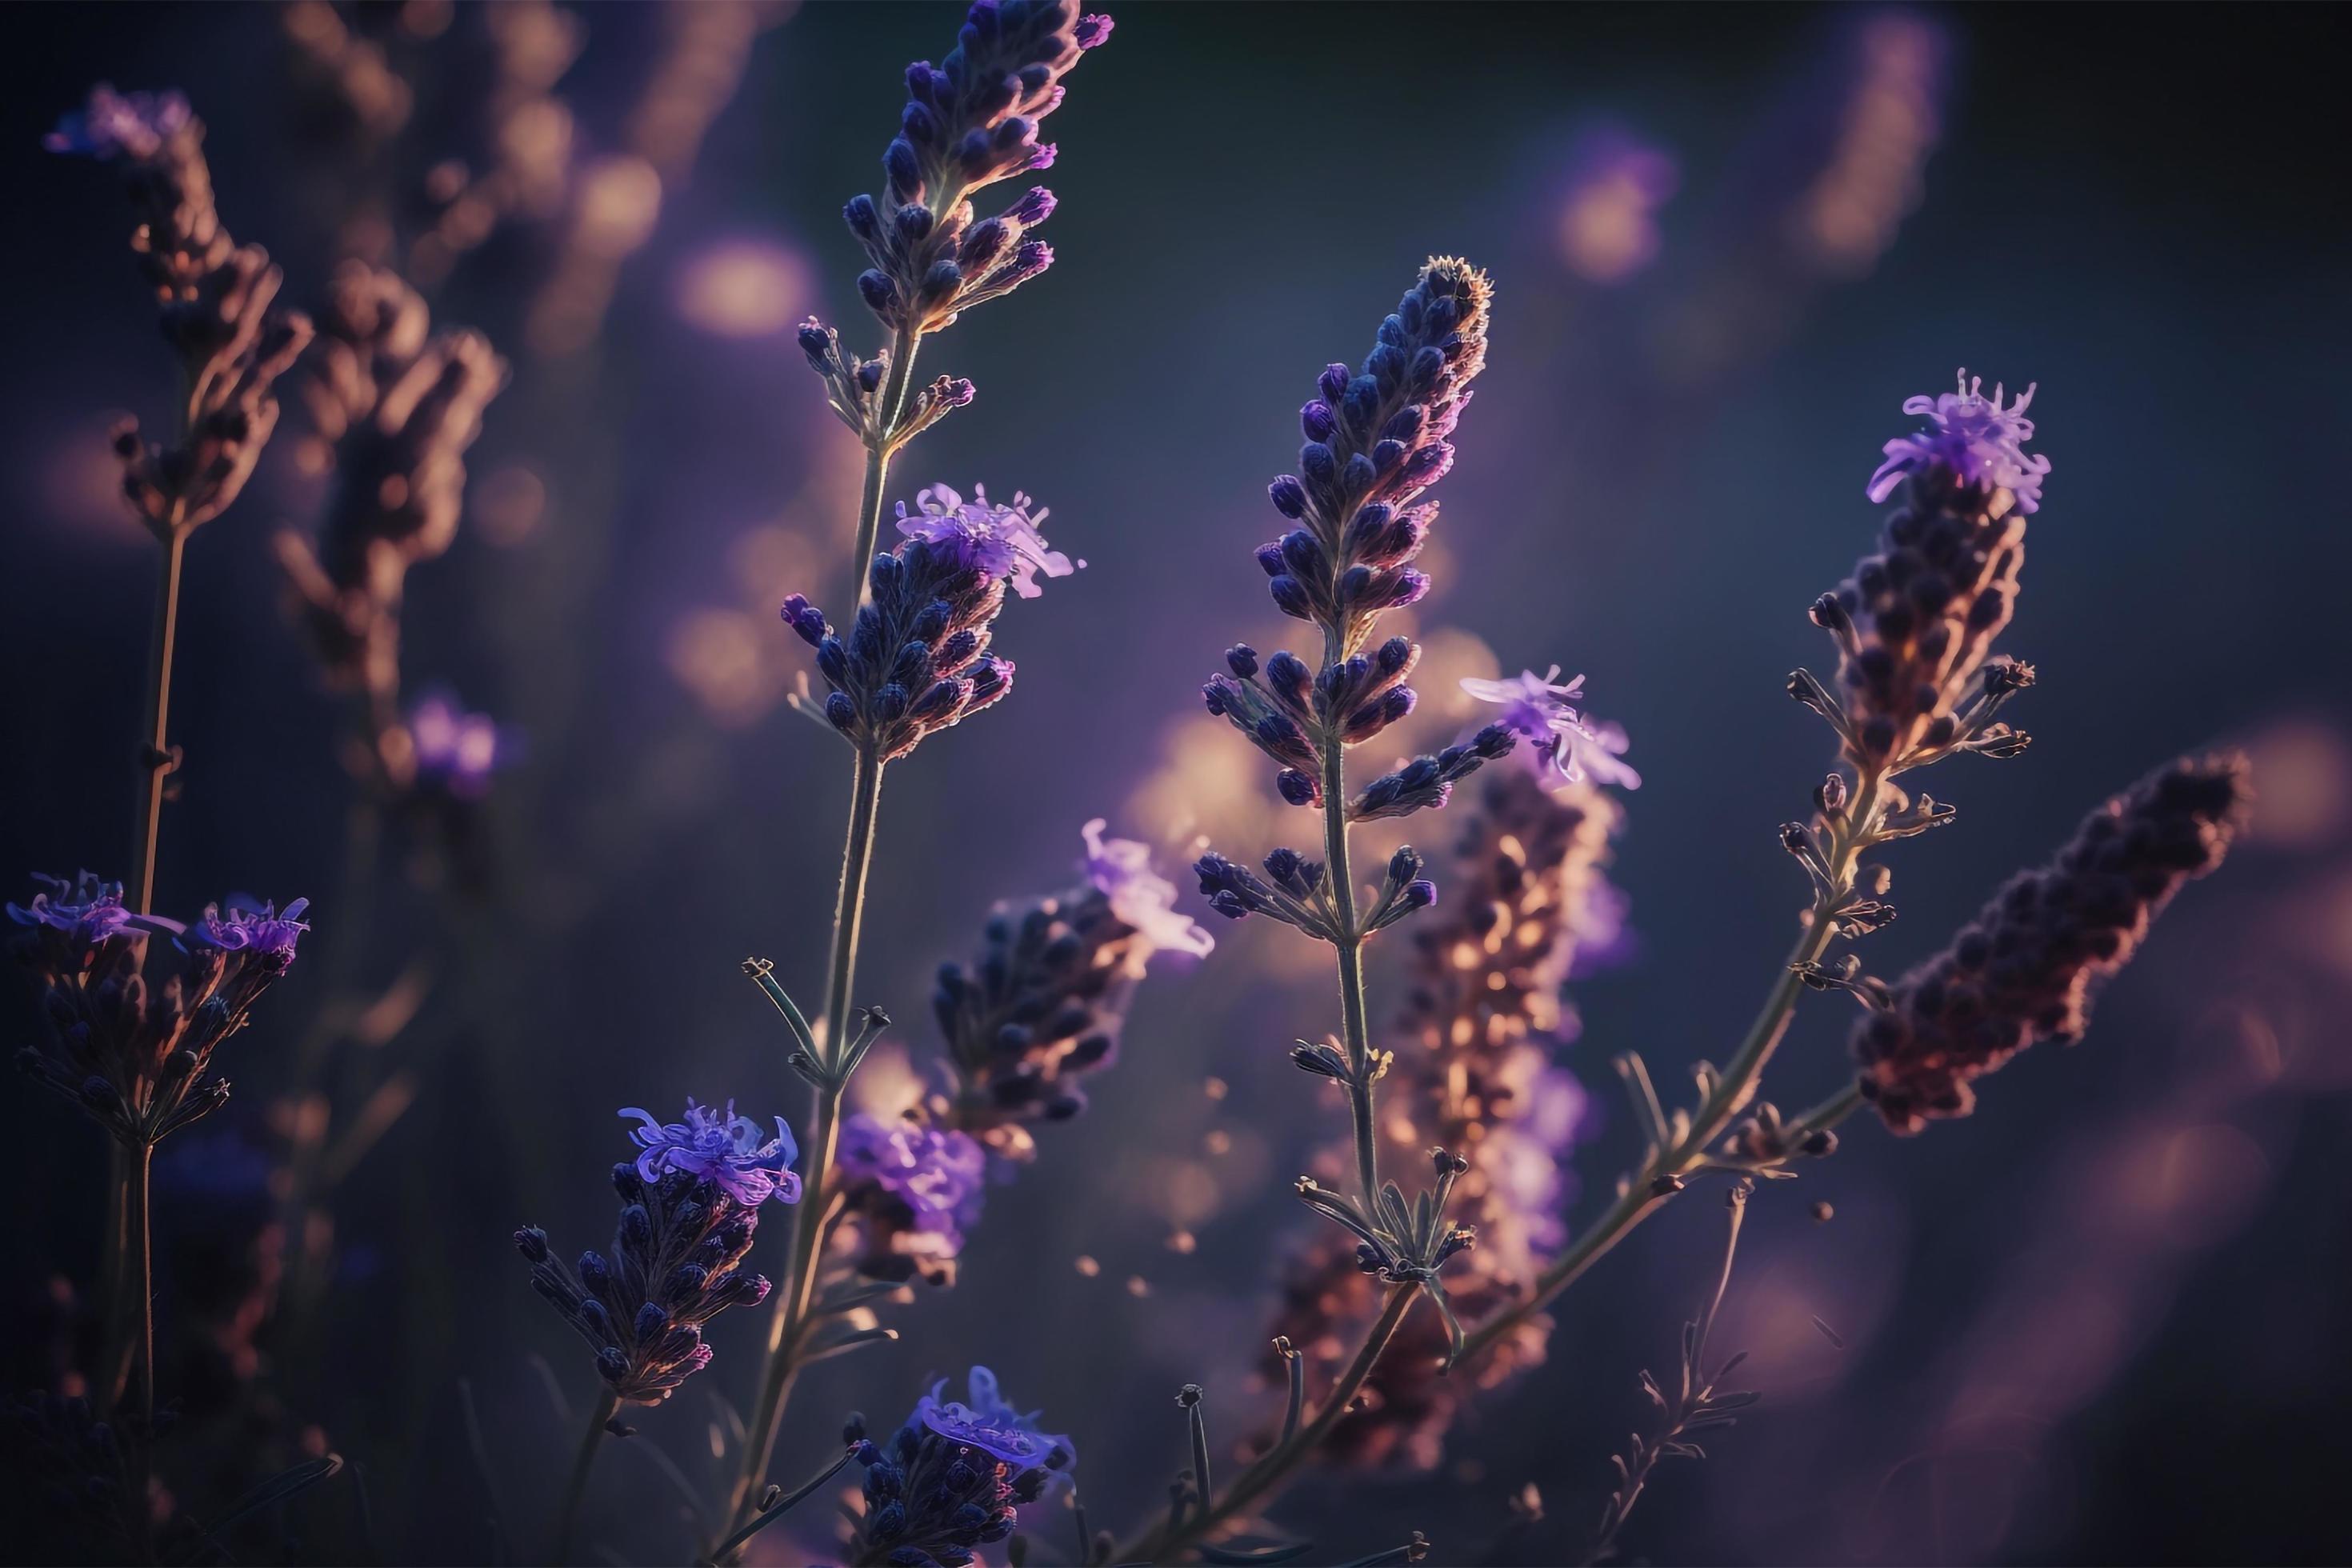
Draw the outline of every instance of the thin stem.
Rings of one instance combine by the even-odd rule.
[[[152,913],[157,846],[166,777],[171,770],[168,737],[169,707],[186,535],[185,531],[173,526],[163,537],[144,711],[145,725],[138,767],[142,781],[132,877],[130,886],[138,913]]]
[[[1255,1462],[1234,1481],[1223,1498],[1203,1503],[1180,1522],[1165,1523],[1151,1534],[1119,1551],[1111,1561],[1121,1563],[1157,1563],[1196,1543],[1279,1485],[1316,1448],[1344,1415],[1403,1321],[1421,1286],[1403,1282],[1391,1286],[1383,1311],[1312,1419]]]
[[[1829,858],[1832,883],[1817,890],[1807,926],[1792,949],[1742,1044],[1681,1140],[1658,1151],[1602,1217],[1539,1276],[1530,1295],[1468,1335],[1463,1358],[1479,1353],[1517,1325],[1545,1308],[1673,1194],[1672,1180],[1685,1176],[1705,1161],[1708,1148],[1754,1098],[1763,1070],[1786,1032],[1803,985],[1798,970],[1819,961],[1839,931],[1832,914],[1852,890],[1860,856],[1877,842],[1882,773],[1869,769],[1862,772],[1851,808],[1833,824]],[[1858,1092],[1849,1089],[1805,1117],[1808,1131],[1835,1123],[1860,1103]]]
[[[832,1082],[817,1089],[802,1196],[795,1214],[793,1247],[786,1279],[772,1317],[768,1355],[761,1398],[748,1436],[730,1516],[735,1526],[742,1524],[772,1461],[786,1404],[799,1365],[801,1342],[823,1258],[822,1240],[830,1205],[844,1083],[836,1073],[846,1048],[850,1004],[885,764],[861,748],[853,769],[853,796],[836,909],[828,982],[824,1065]]]
[[[618,1396],[608,1388],[600,1396],[578,1447],[555,1525],[549,1562],[559,1565],[569,1562],[593,1465],[602,1441],[618,1408]]]
[[[897,434],[922,334],[910,327],[902,327],[896,335],[877,409],[878,429],[870,437],[858,527],[851,562],[856,589],[852,597],[853,610],[863,604],[869,590],[867,570],[877,546],[887,468],[896,449]]]
[[[1349,1089],[1358,1175],[1368,1214],[1378,1212],[1377,1133],[1373,1119],[1371,1057],[1361,960],[1362,936],[1358,929],[1346,808],[1345,747],[1335,721],[1323,736],[1323,805],[1327,881],[1338,916],[1337,951],[1345,1051],[1352,1072]]]
[[[144,1142],[129,1152],[125,1201],[126,1226],[130,1239],[125,1283],[131,1308],[129,1378],[138,1390],[140,1419],[134,1447],[141,1498],[145,1497],[147,1478],[152,1474],[154,1435],[155,1383],[152,1263],[150,1211],[153,1144]]]

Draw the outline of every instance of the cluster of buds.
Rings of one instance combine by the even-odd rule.
[[[840,1232],[859,1272],[870,1278],[950,1283],[965,1233],[979,1215],[989,1159],[1021,1165],[1036,1157],[1035,1129],[1077,1116],[1087,1106],[1084,1080],[1116,1062],[1118,1039],[1136,989],[1154,957],[1203,958],[1214,946],[1210,934],[1175,909],[1176,887],[1153,868],[1148,845],[1105,836],[1103,819],[1085,824],[1079,884],[1052,896],[1000,905],[989,913],[978,954],[969,964],[949,962],[939,972],[932,1003],[946,1049],[942,1089],[897,1119],[854,1115],[845,1128],[840,1158],[848,1217]]]
[[[861,299],[896,343],[869,360],[844,354],[835,331],[813,318],[802,325],[798,340],[836,413],[875,454],[885,456],[974,395],[971,381],[941,375],[921,389],[904,384],[919,340],[952,323],[963,310],[1009,293],[1052,266],[1053,249],[1033,235],[1056,206],[1051,191],[1033,187],[998,215],[976,218],[971,194],[1005,179],[1052,166],[1056,149],[1037,140],[1040,122],[1064,101],[1063,78],[1111,32],[1108,17],[1080,15],[1073,0],[975,0],[953,49],[938,65],[918,60],[906,72],[908,99],[884,159],[884,195],[859,195],[845,205],[842,216],[870,263],[856,279]]]
[[[1368,1205],[1320,1185],[1311,1177],[1298,1178],[1297,1193],[1311,1208],[1335,1221],[1356,1238],[1356,1267],[1360,1273],[1390,1284],[1420,1284],[1438,1307],[1452,1341],[1446,1365],[1459,1353],[1465,1336],[1438,1277],[1446,1261],[1475,1245],[1476,1229],[1451,1218],[1448,1205],[1455,1182],[1468,1168],[1467,1162],[1440,1147],[1429,1151],[1435,1183],[1409,1203],[1394,1182],[1383,1183],[1375,1203]]]
[[[464,455],[479,433],[484,408],[506,385],[509,367],[480,334],[467,330],[434,333],[425,300],[396,273],[351,260],[335,274],[322,323],[317,369],[303,390],[317,438],[333,454],[334,490],[315,544],[290,531],[279,534],[277,546],[303,626],[331,684],[390,709],[399,690],[400,611],[406,574],[413,566],[446,553],[457,534],[466,475]]]
[[[516,1246],[531,1266],[531,1285],[593,1348],[600,1374],[620,1401],[651,1405],[662,1402],[712,1357],[700,1331],[709,1320],[730,1306],[760,1303],[770,1292],[767,1279],[740,1268],[753,1241],[759,1200],[733,1197],[712,1177],[684,1167],[671,1167],[648,1179],[639,1163],[615,1164],[611,1177],[623,1204],[610,1257],[590,1250],[571,1266],[551,1253],[545,1231],[530,1226],[515,1232]]]
[[[2033,389],[2005,408],[1999,390],[1987,401],[1963,372],[1958,393],[1907,401],[1906,411],[1928,417],[1928,429],[1887,444],[1888,459],[1868,489],[1874,501],[1906,489],[1905,501],[1883,523],[1878,551],[1859,563],[1853,576],[1814,603],[1811,618],[1836,640],[1842,664],[1836,696],[1804,670],[1791,677],[1790,691],[1837,726],[1848,762],[1890,774],[1927,764],[1959,750],[2004,758],[2024,750],[2029,738],[1994,719],[2010,696],[2032,683],[2032,668],[2012,659],[1988,659],[1991,645],[2011,619],[2021,566],[2026,518],[2038,508],[2040,481],[2050,462],[2021,453],[2034,426],[2022,416]]]
[[[310,341],[311,325],[302,314],[278,307],[283,275],[259,246],[238,245],[221,223],[202,145],[205,129],[180,93],[121,95],[100,84],[81,111],[66,116],[45,142],[49,150],[120,163],[139,220],[131,243],[161,305],[163,332],[180,364],[184,397],[170,445],[144,441],[134,420],[119,428],[114,443],[124,466],[124,490],[137,513],[159,540],[168,541],[209,521],[237,499],[274,429],[279,410],[272,387]]]
[[[2084,1029],[2092,988],[2128,962],[2154,918],[2183,885],[2221,865],[2250,800],[2244,758],[2222,754],[2176,760],[2092,813],[2049,866],[2019,874],[1938,953],[1890,986],[1863,996],[1870,1011],[1853,1035],[1862,1091],[1895,1131],[1916,1132],[1930,1119],[1966,1115],[1974,1105],[1971,1083],[2039,1039],[2074,1042]]]
[[[846,1432],[865,1469],[862,1513],[856,1517],[848,1563],[877,1568],[963,1568],[975,1561],[975,1547],[1005,1540],[1017,1523],[1017,1508],[1047,1495],[1076,1464],[1075,1447],[1066,1436],[1042,1432],[1034,1415],[1016,1411],[1004,1401],[993,1373],[975,1365],[968,1377],[968,1402],[942,1399],[945,1383],[934,1385],[886,1445],[865,1439],[862,1421],[854,1418]]]
[[[908,536],[893,551],[877,555],[869,571],[870,600],[860,606],[845,640],[802,595],[791,595],[782,608],[785,622],[815,649],[817,667],[831,689],[823,709],[826,720],[866,755],[884,763],[908,754],[924,739],[1001,700],[1010,690],[1014,666],[988,653],[993,622],[1004,605],[1006,583],[978,569],[972,552],[951,542]]]
[[[7,905],[8,917],[27,929],[19,950],[44,986],[46,1009],[62,1041],[58,1053],[26,1048],[19,1061],[36,1079],[76,1104],[127,1148],[146,1149],[226,1103],[230,1085],[209,1070],[218,1046],[247,1025],[254,1003],[293,963],[308,901],[297,900],[283,910],[209,908],[191,923],[133,914],[122,903],[121,884],[103,884],[86,873],[77,881],[42,878],[48,889],[24,906]],[[157,936],[169,938],[185,966],[156,986],[144,973]]]
[[[1324,942],[1339,942],[1345,923],[1321,864],[1284,847],[1270,851],[1262,861],[1268,881],[1213,850],[1202,855],[1193,868],[1212,908],[1228,919],[1239,920],[1253,914],[1265,915]],[[1437,885],[1422,875],[1425,862],[1410,846],[1400,847],[1391,858],[1382,881],[1370,903],[1356,914],[1357,928],[1361,934],[1374,933],[1437,901]]]

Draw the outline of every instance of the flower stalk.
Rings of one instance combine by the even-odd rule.
[[[618,1396],[609,1386],[601,1392],[576,1452],[559,1511],[548,1561],[558,1565],[570,1562],[587,1489],[587,1483],[602,1441],[618,1409]]]

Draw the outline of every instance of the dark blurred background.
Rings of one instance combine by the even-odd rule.
[[[2352,566],[2341,458],[2351,347],[2339,47],[2315,8],[1440,7],[1135,4],[1075,78],[1052,132],[1059,265],[925,350],[980,400],[920,442],[893,477],[1028,489],[1088,565],[999,631],[1021,670],[1013,698],[892,772],[860,991],[892,1007],[904,1050],[872,1069],[899,1083],[935,1049],[924,1002],[940,958],[968,954],[989,903],[1061,886],[1096,814],[1181,858],[1195,835],[1253,855],[1272,841],[1261,768],[1198,710],[1197,683],[1235,638],[1280,636],[1249,552],[1275,529],[1262,488],[1296,446],[1295,411],[1324,363],[1356,358],[1429,253],[1459,252],[1494,273],[1497,329],[1416,617],[1454,672],[1583,670],[1646,780],[1612,870],[1630,895],[1638,951],[1575,991],[1584,1037],[1567,1055],[1603,1107],[1579,1177],[1591,1204],[1633,1154],[1608,1056],[1638,1046],[1681,1087],[1680,1063],[1724,1058],[1770,978],[1802,889],[1773,831],[1828,765],[1826,737],[1780,693],[1783,676],[1832,659],[1803,608],[1872,538],[1861,492],[1904,396],[1948,388],[1954,367],[2039,385],[2040,447],[2054,462],[2009,646],[2042,683],[2019,706],[2038,743],[1998,767],[1964,758],[1936,782],[1958,826],[1888,853],[1903,921],[1865,950],[1896,972],[2103,797],[2176,752],[2229,739],[2253,750],[2264,803],[2250,843],[2163,922],[2088,1039],[2043,1048],[1986,1084],[1980,1112],[1902,1142],[1861,1126],[1797,1192],[1762,1194],[1720,1331],[1766,1397],[1704,1464],[1668,1467],[1626,1530],[1626,1551],[1656,1562],[2341,1561],[2352,1289]],[[317,900],[307,959],[232,1048],[238,1098],[165,1170],[161,1225],[232,1238],[270,1215],[289,1060],[336,984],[372,1009],[341,1047],[314,1328],[238,1368],[270,1390],[224,1441],[290,1455],[324,1443],[362,1468],[365,1505],[338,1481],[297,1511],[304,1554],[488,1562],[533,1542],[573,1433],[550,1408],[589,1397],[594,1373],[527,1286],[506,1237],[521,1220],[601,1244],[624,1104],[674,1107],[688,1093],[803,1116],[768,1005],[737,973],[747,952],[817,989],[845,792],[840,753],[783,707],[802,655],[774,619],[782,594],[845,602],[855,444],[826,416],[790,327],[814,310],[869,338],[836,214],[871,187],[900,101],[899,66],[938,57],[953,5],[12,7],[0,53],[0,180],[17,213],[0,363],[0,873],[124,865],[152,549],[114,496],[110,419],[168,406],[169,372],[109,172],[43,153],[38,137],[92,82],[182,87],[207,124],[223,216],[284,266],[289,295],[501,157],[547,174],[428,289],[438,321],[480,326],[516,363],[471,455],[468,517],[457,546],[410,579],[407,680],[446,684],[527,738],[486,804],[478,886],[395,840],[362,925],[337,900],[352,787],[336,709],[283,615],[270,536],[309,528],[323,494],[291,402],[262,475],[192,546],[159,888],[177,910],[234,892]],[[1186,1460],[1175,1386],[1197,1380],[1241,1437],[1265,1417],[1252,1378],[1274,1280],[1306,1218],[1286,1179],[1344,1125],[1282,1048],[1327,1026],[1320,961],[1281,930],[1219,925],[1220,952],[1150,983],[1094,1108],[994,1193],[954,1289],[892,1319],[905,1338],[804,1379],[780,1469],[796,1475],[831,1445],[842,1413],[894,1423],[919,1388],[977,1360],[1075,1438],[1095,1521],[1125,1527]],[[1607,1489],[1607,1457],[1646,1415],[1635,1372],[1667,1365],[1717,1258],[1718,1206],[1685,1202],[1630,1242],[1563,1301],[1549,1362],[1457,1431],[1442,1471],[1372,1483],[1313,1476],[1276,1510],[1349,1557],[1419,1528],[1442,1561],[1572,1560]],[[603,1460],[590,1523],[618,1561],[682,1561],[747,1401],[761,1314],[714,1329],[719,1359]],[[87,1282],[103,1203],[96,1134],[11,1089],[10,1322],[47,1322],[63,1279]],[[1769,1090],[1805,1104],[1838,1082],[1847,1015],[1811,998]],[[55,1376],[45,1335],[8,1334],[5,1382]],[[204,1247],[166,1247],[166,1327]],[[1547,1517],[1506,1535],[1506,1499],[1535,1483]],[[0,997],[11,1041],[38,1028],[28,986]]]

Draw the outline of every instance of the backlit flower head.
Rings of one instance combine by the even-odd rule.
[[[1177,889],[1153,870],[1145,845],[1104,837],[1098,818],[1086,826],[1082,884],[1049,897],[998,904],[989,915],[980,952],[971,964],[942,964],[932,1001],[947,1046],[948,1085],[931,1105],[941,1122],[965,1131],[1006,1159],[1024,1162],[1035,1152],[1030,1125],[1076,1117],[1087,1104],[1082,1080],[1114,1063],[1128,1008],[1153,955],[1164,952],[1202,956],[1214,945],[1210,935],[1172,907]]]
[[[229,1085],[208,1070],[216,1047],[246,1025],[252,1005],[292,963],[308,900],[297,900],[285,909],[210,906],[192,923],[130,912],[121,903],[121,888],[85,873],[73,881],[40,877],[46,889],[25,906],[7,905],[9,919],[26,928],[18,951],[44,987],[46,1010],[58,1033],[57,1049],[23,1049],[19,1062],[37,1081],[75,1104],[128,1148],[150,1147],[226,1103]]]
[[[2034,423],[2023,416],[2037,388],[2032,384],[2005,408],[2000,385],[1990,401],[1980,395],[1980,377],[1970,377],[1964,369],[1958,374],[1958,390],[1933,397],[1915,396],[1904,403],[1904,413],[1927,417],[1928,427],[1885,443],[1885,460],[1872,477],[1866,490],[1872,502],[1884,502],[1906,477],[1931,467],[1944,468],[1963,485],[2010,491],[2018,511],[2030,516],[2038,510],[2042,479],[2052,468],[2048,458],[2024,452],[2022,444],[2034,436]]]
[[[1005,1540],[1015,1527],[1018,1505],[1036,1501],[1066,1473],[1076,1458],[1068,1438],[1040,1432],[1034,1414],[1024,1415],[1005,1405],[992,1373],[975,1366],[969,1376],[969,1403],[943,1400],[944,1379],[923,1398],[903,1426],[885,1443],[860,1441],[856,1456],[866,1468],[863,1512],[856,1519],[850,1562],[892,1564],[894,1568],[962,1568],[975,1561],[974,1548]]]
[[[796,1142],[781,1117],[775,1119],[776,1136],[762,1140],[763,1129],[751,1119],[738,1115],[731,1099],[722,1111],[688,1100],[684,1121],[666,1124],[642,1108],[625,1108],[618,1114],[640,1119],[644,1125],[630,1133],[642,1151],[635,1163],[639,1175],[647,1182],[657,1181],[665,1170],[678,1170],[712,1183],[745,1207],[754,1207],[774,1195],[788,1204],[799,1201],[801,1178],[788,1168],[797,1157]]]
[[[164,142],[190,126],[194,120],[187,99],[179,91],[117,93],[108,83],[94,86],[84,109],[63,115],[55,130],[43,136],[43,146],[51,153],[88,155],[104,161],[121,156],[135,161],[152,157]]]
[[[962,564],[988,577],[1004,579],[1020,598],[1036,598],[1044,592],[1035,580],[1040,573],[1049,579],[1068,576],[1084,564],[1048,546],[1038,527],[1049,514],[1048,509],[1031,510],[1031,498],[1016,490],[1012,506],[990,504],[983,487],[975,485],[973,502],[966,504],[958,492],[945,485],[934,485],[918,493],[916,512],[910,514],[902,501],[898,508],[899,533],[926,540],[950,552]]]
[[[1064,1477],[1076,1464],[1075,1447],[1067,1436],[1045,1433],[1038,1422],[1039,1412],[1020,1412],[1004,1400],[996,1376],[988,1367],[974,1365],[968,1375],[968,1401],[941,1400],[947,1380],[941,1379],[919,1402],[909,1419],[949,1441],[969,1446],[1018,1469],[1045,1468]]]
[[[135,918],[122,903],[122,884],[103,882],[87,870],[72,880],[37,875],[34,879],[49,890],[35,894],[27,905],[7,904],[5,912],[15,923],[43,928],[61,934],[71,944],[86,946],[121,933],[133,925]]]
[[[1103,837],[1106,820],[1098,816],[1081,827],[1087,851],[1082,866],[1087,881],[1108,900],[1112,914],[1134,931],[1149,952],[1167,951],[1201,958],[1212,952],[1215,941],[1208,931],[1173,907],[1178,887],[1153,868],[1149,847],[1137,840]]]
[[[975,1139],[957,1129],[939,1129],[919,1112],[887,1117],[862,1111],[851,1114],[843,1124],[837,1161],[844,1176],[847,1219],[844,1226],[858,1248],[858,1271],[873,1279],[903,1281],[918,1272],[934,1284],[951,1284],[968,1228],[978,1220],[984,1203],[988,1153]]]
[[[284,967],[291,963],[299,937],[310,928],[301,918],[310,905],[306,898],[291,901],[281,913],[269,902],[257,908],[234,903],[225,914],[219,905],[209,905],[199,918],[187,925],[181,940],[191,948],[211,948],[226,952],[246,952]]]
[[[1587,781],[1626,788],[1639,788],[1640,774],[1621,760],[1629,744],[1621,726],[1592,721],[1581,707],[1584,676],[1559,684],[1559,666],[1554,665],[1541,677],[1528,669],[1516,678],[1495,679],[1464,678],[1460,686],[1475,700],[1504,706],[1498,722],[1527,740],[1521,752],[1547,783],[1569,786]]]
[[[571,1264],[551,1251],[545,1231],[529,1225],[514,1233],[516,1246],[531,1266],[531,1286],[592,1347],[599,1373],[623,1403],[658,1405],[712,1358],[702,1334],[703,1324],[729,1306],[760,1304],[771,1291],[768,1279],[741,1267],[752,1245],[759,1216],[758,1199],[736,1199],[723,1181],[681,1165],[646,1174],[642,1162],[613,1166],[612,1180],[622,1205],[609,1255],[585,1250]]]

